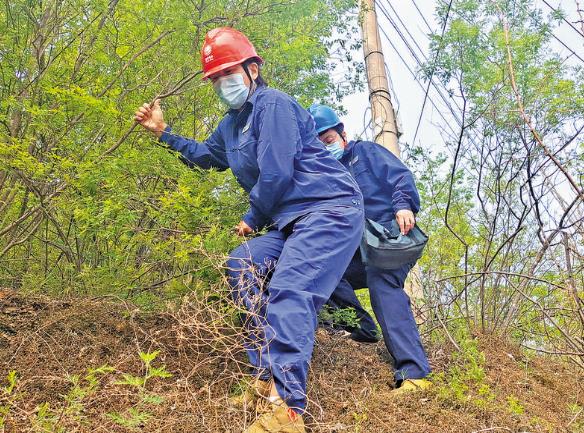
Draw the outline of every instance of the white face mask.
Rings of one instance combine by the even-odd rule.
[[[246,101],[248,97],[250,90],[245,84],[242,74],[237,73],[220,77],[213,84],[214,90],[224,104],[225,103],[230,109],[240,109]]]
[[[344,153],[344,148],[339,141],[336,141],[336,142],[326,145],[326,149],[329,150],[336,159],[339,160],[341,159]]]

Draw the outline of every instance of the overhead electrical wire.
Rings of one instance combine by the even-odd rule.
[[[449,89],[445,87],[441,82],[439,87],[433,79],[428,82],[436,91],[452,115],[458,127],[463,128],[463,123],[459,113],[462,110],[457,103],[443,93],[443,88],[446,92],[450,93]],[[421,61],[395,22],[391,18],[388,13],[383,4],[378,1],[382,13],[396,31],[414,59],[419,67],[423,66]],[[391,46],[410,73],[416,82],[424,92],[424,87],[420,79],[405,60],[387,33],[381,25],[380,29],[387,41]],[[442,111],[436,104],[433,99],[429,96],[429,87],[425,95],[425,99],[429,101],[444,121],[446,127],[450,129],[454,138],[458,137],[460,131],[455,131],[451,124],[452,119],[446,119]],[[479,147],[474,137],[469,135],[468,137],[472,144]],[[422,51],[422,57],[427,60],[425,55]],[[456,106],[457,110],[452,107],[452,102]],[[409,36],[414,37],[408,32]]]
[[[584,34],[579,30],[569,21],[561,14],[562,10],[561,12],[558,8],[555,8],[551,5],[545,0],[542,0],[544,4],[550,8],[550,9],[556,13],[560,14],[562,20],[572,28],[580,36],[584,38]]]
[[[413,142],[415,142],[421,123],[421,121],[425,107],[428,94],[433,77],[435,71],[435,67],[433,67],[429,79],[429,81],[426,88],[423,103],[420,112],[415,132]],[[442,28],[441,32],[440,41],[442,42],[448,20],[450,13],[452,4],[452,0],[450,0]],[[438,57],[441,46],[440,44],[435,54],[433,63],[435,63]]]
[[[406,46],[419,67],[423,67],[423,63],[393,19],[389,15],[383,4],[380,1],[375,2],[379,5],[382,13],[392,26],[402,41]],[[458,112],[450,105],[454,103],[459,112],[461,108],[457,104],[446,96],[441,89],[431,77],[428,82],[428,87],[432,85],[457,121],[460,127],[462,123],[458,116]],[[384,29],[380,27],[385,37],[389,41],[391,41]],[[444,89],[448,92],[451,92],[448,89],[441,84]],[[418,80],[418,77],[414,75],[415,79]],[[421,55],[427,60],[424,54]],[[428,97],[426,92],[425,100]]]
[[[382,32],[386,38],[388,42],[395,52],[406,68],[410,73],[414,79],[415,82],[420,86],[423,91],[424,88],[418,77],[416,75],[407,62],[403,57],[400,52],[385,32],[384,28],[381,28]],[[454,130],[451,125],[451,121],[445,117],[441,110],[436,104],[432,98],[429,98],[432,105],[445,122],[445,123],[454,135],[458,134]]]
[[[391,1],[388,1],[387,4],[392,11],[399,22],[403,27],[408,36],[410,37],[414,44],[416,46],[423,57],[426,58],[426,56],[423,49],[421,48],[416,39],[411,33],[408,28],[402,20],[392,4]],[[383,8],[385,7],[381,4],[379,5]],[[387,18],[387,10],[385,10],[386,16]]]
[[[417,11],[426,25],[429,31],[432,33],[433,31],[430,25],[421,11],[417,4],[415,0],[411,0],[411,1],[414,5]]]
[[[378,1],[382,13],[392,26],[412,56],[419,67],[423,69],[424,61],[428,62],[428,60],[422,49],[416,44],[417,48],[421,53],[421,59],[416,53],[407,39],[394,20],[390,17],[388,12],[382,4]],[[427,82],[434,87],[441,98],[455,116],[457,112],[451,107],[452,102],[455,104],[457,109],[461,110],[457,103],[444,94],[443,89],[450,94],[450,90],[448,89],[440,82],[440,88],[431,77]],[[409,36],[413,39],[413,36],[408,32]],[[385,35],[388,40],[389,38],[386,33]]]
[[[433,86],[452,114],[458,125],[462,127],[462,122],[458,115],[461,109],[456,101],[444,95],[443,90],[433,81],[434,68],[431,72],[424,94],[424,99],[418,120],[413,141],[414,143],[418,133],[426,103],[429,98],[429,92],[430,86]],[[407,48],[419,67],[423,67],[422,61],[418,56],[397,24],[391,17],[387,9],[380,0],[376,0],[376,4],[378,4],[382,13],[394,29]],[[425,61],[429,61],[424,52],[399,16],[399,15],[390,2],[386,2],[396,16],[401,25],[404,27],[405,31],[411,39]],[[380,28],[385,37],[419,85],[421,85],[417,76],[411,69],[391,40],[381,25]],[[448,4],[447,14],[442,27],[441,40],[443,37],[452,4],[452,0]],[[575,56],[582,60],[582,58],[552,33],[551,35]],[[429,25],[421,13],[419,7],[415,8],[429,27]],[[441,87],[447,92],[451,91],[440,82]],[[458,111],[453,110],[452,103],[457,107]],[[439,51],[437,51],[435,58],[437,58]],[[436,104],[431,104],[437,109]],[[415,0],[412,1],[416,7]],[[442,116],[445,121],[447,120]]]
[[[554,34],[550,32],[551,36],[556,40],[563,46],[573,55],[577,58],[582,62],[584,63],[584,58],[583,58],[580,56],[571,48],[560,39]]]

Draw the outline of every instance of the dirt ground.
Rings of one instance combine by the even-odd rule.
[[[0,432],[240,432],[253,421],[255,414],[235,408],[229,400],[245,376],[245,356],[239,343],[238,327],[227,320],[217,305],[210,311],[197,302],[188,302],[180,309],[165,313],[145,313],[119,300],[110,298],[53,300],[39,297],[23,297],[10,290],[0,290],[0,384],[0,420],[5,420]],[[405,433],[472,432],[584,432],[584,400],[583,377],[558,361],[542,357],[527,357],[517,348],[497,338],[481,336],[478,344],[485,357],[482,383],[453,384],[438,378],[432,390],[404,396],[391,396],[392,379],[384,344],[361,344],[318,330],[309,386],[308,426],[311,432],[401,432]],[[430,346],[428,350],[434,371],[448,378],[457,362],[450,347]],[[151,366],[162,370],[146,369],[138,354],[159,351]],[[11,370],[17,371],[15,387],[11,387],[6,377]],[[94,374],[87,377],[87,371],[106,365],[110,367]],[[149,373],[152,377],[140,382]]]

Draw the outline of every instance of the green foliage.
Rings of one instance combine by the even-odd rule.
[[[422,205],[418,220],[431,237],[424,256],[420,261],[422,283],[430,305],[445,324],[465,322],[471,330],[475,325],[482,331],[503,332],[530,347],[551,349],[582,347],[575,340],[583,331],[579,316],[581,289],[568,290],[582,285],[583,232],[577,216],[567,211],[569,204],[578,202],[576,190],[566,180],[570,175],[581,186],[579,175],[584,169],[581,132],[584,103],[584,78],[582,66],[558,53],[552,34],[561,19],[557,13],[546,15],[536,3],[525,0],[483,2],[475,0],[457,0],[438,5],[438,19],[445,24],[444,35],[432,35],[430,60],[422,69],[422,74],[440,81],[450,91],[452,108],[464,127],[445,128],[446,150],[434,150],[431,143],[409,149],[409,164],[417,175]],[[559,236],[565,236],[566,248]]]
[[[460,351],[453,354],[452,362],[446,371],[438,373],[433,375],[433,379],[437,387],[438,397],[454,404],[471,405],[481,409],[488,409],[493,405],[495,397],[488,383],[486,383],[485,362],[485,355],[478,347],[477,341],[469,336],[466,331],[461,329],[457,339],[459,341]]]
[[[164,402],[164,398],[149,390],[148,385],[153,378],[167,379],[173,376],[163,365],[157,366],[153,365],[160,352],[155,351],[139,354],[144,372],[142,375],[136,376],[118,371],[106,364],[96,368],[88,368],[85,374],[66,377],[69,382],[68,391],[53,403],[43,402],[36,406],[33,417],[27,418],[30,425],[30,431],[41,433],[62,433],[77,430],[88,425],[90,417],[95,414],[95,407],[100,407],[104,412],[103,405],[108,402],[117,405],[121,389],[128,395],[133,403],[120,412],[109,412],[104,415],[118,425],[133,430],[143,426],[152,417],[151,410]],[[20,417],[25,410],[21,407],[25,397],[31,397],[17,391],[18,383],[16,371],[10,371],[7,376],[7,384],[1,389],[0,402],[0,430],[11,424],[11,418]],[[118,380],[105,380],[117,375],[122,375]]]
[[[7,384],[2,389],[2,394],[0,398],[0,429],[5,429],[6,420],[11,409],[17,396],[14,392],[15,388],[17,384],[17,372],[14,370],[10,370],[6,377]]]
[[[62,407],[54,407],[48,402],[43,402],[36,407],[35,416],[31,422],[32,431],[43,433],[63,433],[68,431],[66,425],[73,423],[78,425],[82,425],[86,423],[86,405],[89,400],[98,394],[100,382],[107,375],[115,371],[115,369],[106,365],[96,368],[88,368],[86,373],[83,377],[76,375],[68,377],[71,386],[66,394],[61,396],[63,400]],[[1,419],[4,420],[8,414],[7,410]]]
[[[154,351],[156,352],[146,353],[140,352],[139,356],[144,364],[145,372],[143,376],[135,376],[127,374],[123,374],[123,379],[116,382],[116,384],[133,386],[143,391],[148,380],[152,378],[167,378],[172,377],[171,373],[167,372],[164,366],[158,367],[153,367],[152,363],[160,353],[159,351]]]
[[[36,409],[36,417],[33,421],[32,429],[36,433],[42,433],[46,432],[55,433],[63,433],[66,431],[64,427],[58,424],[61,419],[57,411],[51,407],[49,403],[46,402],[39,405]]]
[[[138,429],[144,426],[146,423],[152,416],[150,413],[141,411],[134,407],[127,410],[124,414],[112,413],[108,414],[108,417],[113,420],[116,424],[129,429],[134,430]]]
[[[102,377],[116,370],[112,367],[105,365],[97,368],[88,368],[87,373],[82,377],[75,375],[69,378],[72,386],[64,397],[65,407],[62,412],[62,416],[68,416],[79,422],[83,422],[83,412],[85,408],[84,401],[96,393]]]
[[[517,397],[511,395],[507,397],[508,409],[509,412],[516,415],[522,415],[525,411],[524,407],[520,404],[520,402]]]
[[[584,408],[578,404],[574,403],[569,405],[568,412],[572,421],[572,427],[570,431],[578,433],[584,431],[584,418],[582,415],[584,412]]]
[[[160,352],[156,351],[153,352],[140,352],[139,356],[143,363],[145,372],[143,376],[135,376],[128,374],[124,374],[122,379],[115,382],[118,385],[126,385],[135,389],[138,394],[138,402],[121,413],[116,412],[108,413],[107,416],[117,424],[123,427],[131,429],[136,429],[143,426],[152,416],[147,408],[163,403],[163,397],[158,395],[147,392],[146,385],[149,380],[155,378],[167,378],[172,377],[171,373],[167,371],[164,365],[157,367],[152,366],[152,362],[156,359]]]
[[[335,326],[359,328],[360,326],[360,321],[355,310],[351,307],[345,308],[332,308],[326,305],[321,309],[319,316],[319,320],[330,325]]]
[[[17,372],[14,370],[12,370],[7,374],[6,379],[8,383],[3,389],[3,394],[8,395],[12,394],[17,383]]]
[[[357,411],[352,413],[353,420],[355,421],[354,428],[355,433],[359,433],[364,431],[363,428],[363,424],[364,424],[368,421],[369,417],[366,411],[361,411],[357,412]]]
[[[141,6],[130,1],[80,0],[61,2],[9,1],[0,12],[0,72],[4,78],[0,98],[0,285],[55,294],[69,293],[114,294],[131,298],[147,306],[156,305],[159,299],[179,299],[189,290],[203,290],[221,280],[222,272],[217,263],[239,242],[230,230],[247,210],[247,198],[230,174],[187,169],[175,154],[159,147],[149,134],[137,129],[111,155],[107,153],[128,131],[134,109],[159,94],[168,91],[183,77],[200,68],[199,48],[206,32],[216,26],[231,25],[247,33],[266,62],[262,73],[271,84],[298,97],[303,104],[346,94],[360,84],[358,66],[348,54],[341,59],[349,79],[335,76],[329,56],[350,51],[356,20],[349,14],[356,7],[353,0],[299,0],[288,3],[254,0],[244,4],[224,0],[173,5],[157,0]],[[212,131],[225,111],[209,84],[192,81],[179,93],[163,101],[165,116],[176,132],[202,140]]]

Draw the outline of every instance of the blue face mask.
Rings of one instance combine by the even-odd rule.
[[[333,143],[326,146],[326,149],[330,151],[334,158],[335,157],[339,161],[342,157],[344,153],[344,149],[340,142],[338,141]]]
[[[225,103],[230,109],[240,109],[246,101],[248,97],[250,90],[245,84],[242,74],[237,73],[220,77],[213,84],[214,90],[224,104]]]

